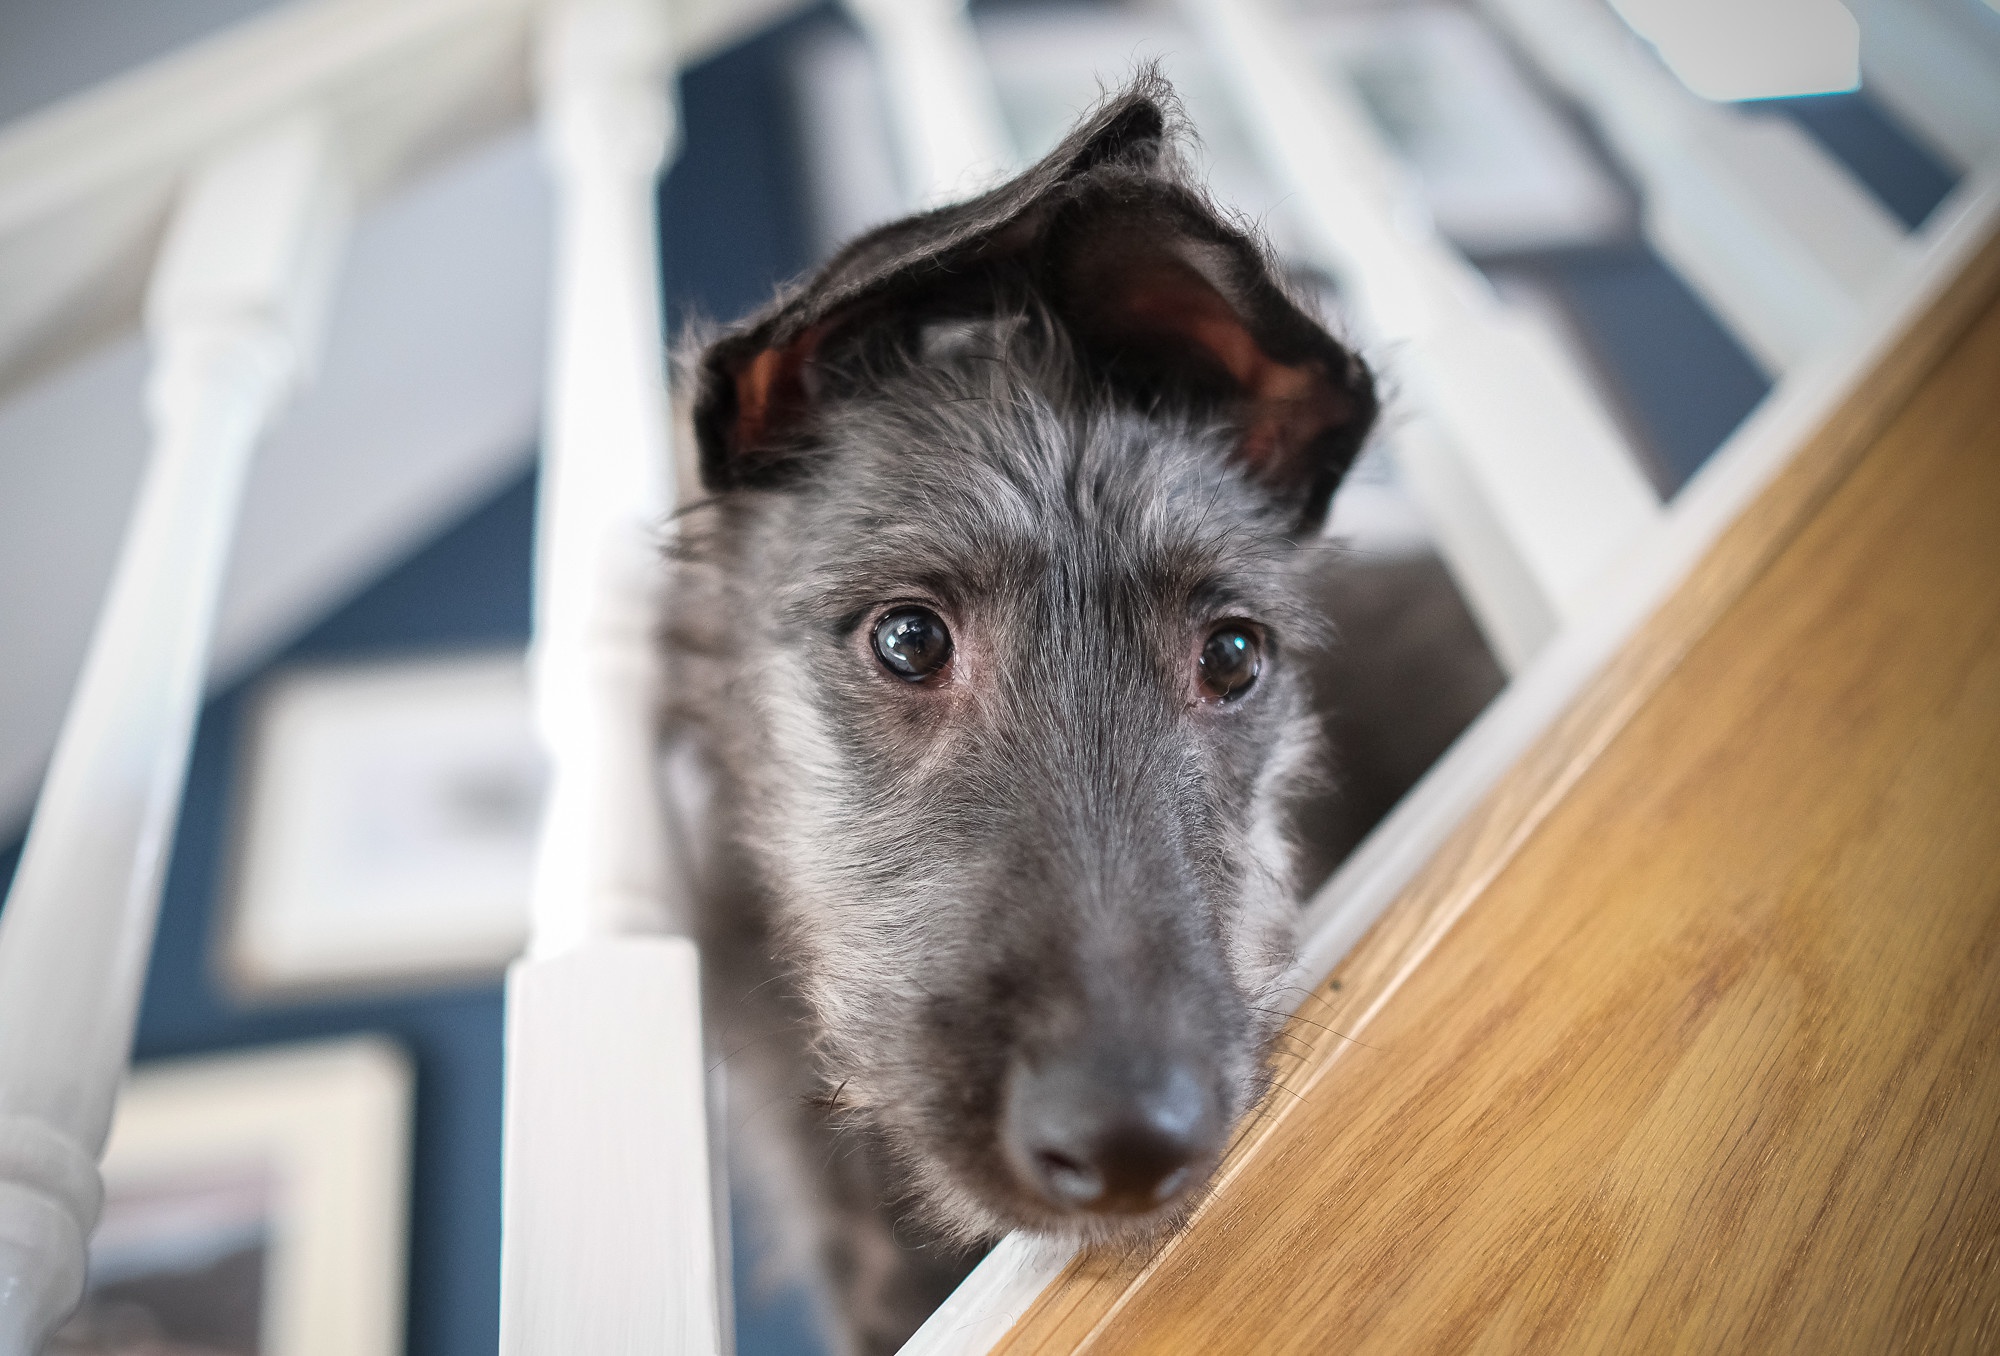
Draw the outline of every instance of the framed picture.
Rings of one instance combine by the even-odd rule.
[[[524,659],[516,652],[297,669],[275,676],[260,695],[249,722],[240,788],[228,920],[222,935],[222,967],[232,988],[246,997],[417,981],[498,970],[519,953],[525,938],[532,866],[545,771],[531,722]]]
[[[401,1350],[412,1077],[405,1057],[388,1040],[366,1037],[159,1064],[134,1071],[120,1100],[103,1163],[106,1202],[90,1247],[90,1271],[83,1305],[48,1347],[49,1356],[393,1356]]]

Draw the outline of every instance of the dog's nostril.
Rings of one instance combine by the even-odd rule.
[[[1065,1204],[1081,1207],[1091,1206],[1105,1193],[1102,1176],[1087,1163],[1068,1154],[1044,1149],[1035,1153],[1035,1164],[1041,1184]]]
[[[1007,1155],[1025,1184],[1056,1207],[1108,1213],[1144,1213],[1164,1204],[1193,1183],[1202,1164],[1214,1153],[1221,1117],[1206,1083],[1187,1062],[1157,1058],[1099,1059],[1052,1059],[1034,1067],[1016,1066],[1009,1078],[1003,1138]]]

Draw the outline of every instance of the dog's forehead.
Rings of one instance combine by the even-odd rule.
[[[1268,590],[1275,578],[1271,565],[1290,548],[1266,501],[1228,459],[1225,433],[1124,409],[1066,410],[1032,390],[1015,389],[936,398],[860,408],[830,425],[824,467],[802,495],[796,542],[813,575],[847,591],[892,589],[900,584],[940,591],[1002,596],[1049,587],[1112,586],[1172,603],[1201,588],[1253,594]]]

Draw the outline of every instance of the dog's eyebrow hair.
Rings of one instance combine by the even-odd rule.
[[[840,632],[853,628],[871,608],[896,601],[935,602],[947,606],[962,606],[975,595],[989,590],[964,575],[949,570],[903,571],[860,568],[831,571],[782,603],[779,615],[791,624],[813,626],[838,618]]]

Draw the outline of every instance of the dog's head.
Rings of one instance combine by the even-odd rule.
[[[805,287],[712,343],[701,356],[695,417],[710,509],[690,523],[690,554],[720,579],[692,626],[720,672],[721,740],[745,847],[779,907],[830,1081],[903,1158],[934,1221],[964,1237],[1016,1226],[1095,1239],[1144,1232],[1173,1219],[1208,1175],[1230,1126],[1262,1091],[1265,1048],[1286,1006],[1274,989],[1290,960],[1295,903],[1280,808],[1311,752],[1294,652],[1315,638],[1298,590],[1299,542],[1313,533],[1376,413],[1367,370],[1290,299],[1258,242],[1214,211],[1180,168],[1170,91],[1144,76],[1027,173],[974,201],[886,226],[848,247]]]

